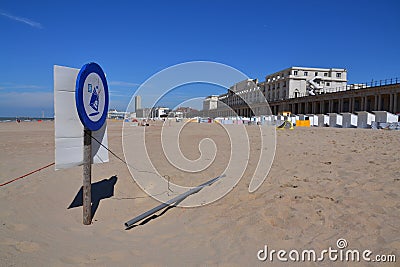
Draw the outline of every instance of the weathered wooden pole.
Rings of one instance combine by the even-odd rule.
[[[106,121],[108,109],[109,96],[108,93],[108,87],[104,72],[98,64],[92,62],[84,65],[79,72],[76,79],[75,102],[79,118],[84,128],[83,155],[83,184],[82,189],[83,201],[83,225],[90,225],[92,221],[91,206],[91,171],[92,157],[91,144],[92,132],[100,130]]]
[[[90,225],[92,221],[91,206],[91,163],[92,165],[91,158],[91,131],[85,127],[84,131],[84,135],[83,158],[83,225]]]

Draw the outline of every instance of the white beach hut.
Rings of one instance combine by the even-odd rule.
[[[372,122],[376,121],[375,120],[375,115],[371,113],[364,111],[359,111],[361,112],[357,112],[358,116],[357,123],[357,128],[371,128]]]
[[[299,118],[299,116],[295,115],[290,115],[288,118],[288,119],[294,126],[296,124],[296,120],[300,119]]]
[[[328,125],[329,127],[329,116],[324,114],[319,114],[317,115],[318,119],[318,126],[320,127],[324,127],[322,126]]]
[[[342,123],[342,127],[345,128],[356,128],[357,126],[358,116],[352,113],[342,113],[342,119],[343,119]]]
[[[386,111],[373,111],[373,112],[375,115],[375,121],[379,123],[389,123],[398,122],[399,118],[399,116]]]
[[[307,114],[307,115],[309,118],[310,122],[310,126],[318,126],[318,116],[313,114]]]
[[[299,116],[298,114],[299,120],[307,120],[305,119],[309,116],[303,114],[299,114]]]
[[[342,123],[343,119],[342,115],[335,113],[329,113],[329,127],[342,127]]]

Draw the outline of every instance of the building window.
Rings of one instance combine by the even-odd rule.
[[[292,72],[294,73],[293,74],[296,76],[298,75],[298,71],[296,70]]]
[[[318,76],[318,72],[315,72],[315,76]]]
[[[328,73],[324,73],[324,77],[327,77],[328,75]]]
[[[326,82],[326,86],[330,86],[330,82]]]
[[[336,77],[339,78],[341,78],[341,73],[336,73]]]
[[[306,70],[304,73],[304,76],[308,76],[308,72]]]

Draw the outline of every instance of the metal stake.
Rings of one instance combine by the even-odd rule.
[[[183,200],[190,195],[194,194],[198,192],[206,186],[210,186],[221,178],[225,176],[225,174],[220,176],[219,176],[210,180],[209,181],[194,188],[193,188],[186,192],[164,203],[163,203],[156,207],[140,215],[125,223],[126,229],[127,229],[131,228],[134,224],[138,222],[160,210],[169,206],[174,206],[171,204],[175,204]]]

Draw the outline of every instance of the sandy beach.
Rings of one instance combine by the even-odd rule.
[[[387,263],[383,266],[400,266],[400,131],[327,128],[296,128],[292,130],[277,130],[277,145],[275,159],[267,179],[255,193],[247,192],[251,174],[255,167],[250,164],[239,184],[225,197],[209,205],[197,208],[173,208],[159,212],[150,220],[129,230],[124,230],[124,222],[160,204],[144,193],[134,182],[125,164],[111,154],[109,163],[94,165],[92,172],[92,183],[96,183],[98,198],[92,226],[82,225],[82,206],[71,207],[82,185],[82,167],[55,171],[53,166],[14,182],[0,187],[0,266],[262,266],[271,265],[286,266],[290,264],[278,260],[261,262],[257,258],[257,252],[267,245],[269,249],[299,250],[308,249],[323,250],[329,247],[337,248],[336,243],[338,239],[345,238],[350,249],[371,250],[374,254],[396,254],[397,263]],[[49,121],[44,122],[0,123],[0,184],[54,162],[54,123]],[[203,137],[212,135],[217,144],[226,145],[226,137],[217,131],[216,125],[192,124],[182,133],[181,147],[186,156],[193,159],[198,156],[198,151],[191,148]],[[122,158],[122,121],[108,121],[108,140],[110,149]],[[330,260],[292,264],[296,266],[375,266],[376,263],[360,262],[356,263],[338,262],[334,265]],[[166,163],[160,155],[158,165],[160,172],[170,175],[172,181],[183,181],[184,175]],[[162,127],[158,124],[147,128],[154,141],[147,144],[154,156],[161,150],[157,134]],[[111,181],[116,181],[111,194],[101,195],[103,186]],[[210,174],[198,180],[204,181],[213,178],[211,174],[218,173],[219,168],[209,168]],[[252,144],[250,159],[257,157],[257,138]],[[223,165],[226,151],[220,149],[222,155],[217,155],[216,162]]]

